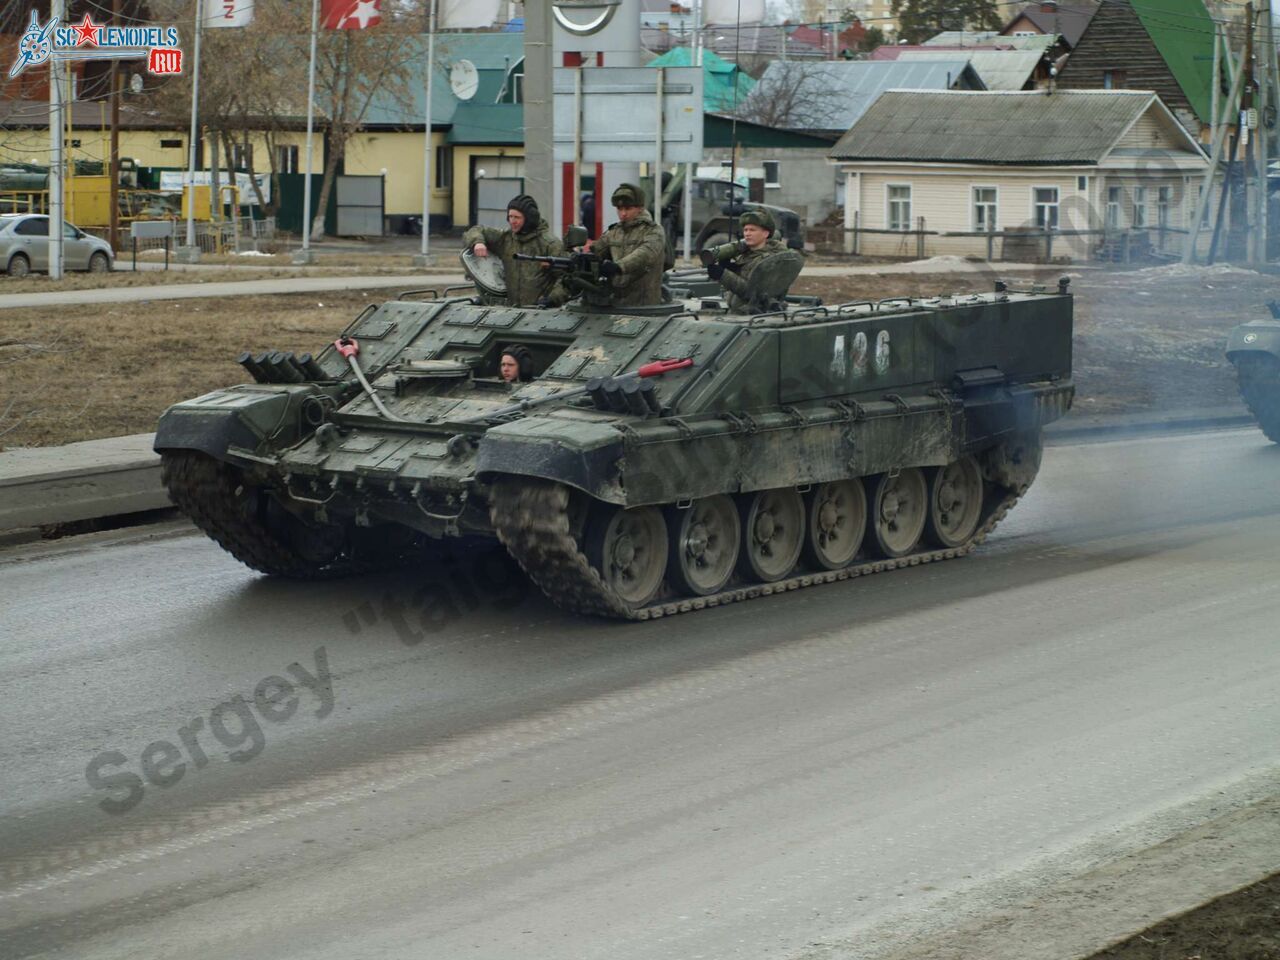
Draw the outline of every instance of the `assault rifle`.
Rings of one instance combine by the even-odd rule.
[[[575,252],[563,257],[521,254],[515,254],[513,259],[541,263],[563,275],[562,280],[572,292],[586,294],[593,302],[608,304],[612,296],[611,280],[621,272],[615,261],[604,259],[593,253]]]

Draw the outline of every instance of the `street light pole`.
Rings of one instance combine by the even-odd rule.
[[[199,261],[199,250],[196,244],[195,223],[195,180],[197,149],[199,138],[198,115],[200,60],[203,12],[203,0],[197,0],[195,14],[195,32],[193,66],[193,80],[189,148],[189,159],[187,183],[187,218],[185,247],[180,253],[180,257],[187,262],[194,263]]]
[[[434,149],[432,138],[432,105],[434,58],[434,41],[436,10],[436,0],[429,0],[427,27],[428,37],[428,53],[426,69],[424,139],[423,211],[421,252],[415,259],[415,266],[430,266],[433,261],[429,251],[429,231]]]
[[[63,95],[61,62],[51,58],[49,68],[50,72],[49,95],[50,99],[49,124],[51,139],[51,159],[48,182],[49,188],[49,275],[52,280],[62,279],[63,274],[63,251],[64,189],[65,141],[64,128],[66,103]],[[51,0],[51,20],[61,23],[65,18],[65,0]]]
[[[319,16],[319,0],[313,0],[310,46],[304,181],[304,197],[302,219],[302,248],[294,252],[292,262],[298,264],[307,264],[314,262],[314,256],[310,248],[310,241],[312,230],[311,198],[313,149],[314,103],[318,28]]]

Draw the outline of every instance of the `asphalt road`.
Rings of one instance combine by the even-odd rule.
[[[1252,429],[1049,448],[1038,483],[982,549],[970,557],[647,624],[623,625],[576,619],[554,609],[491,554],[392,577],[306,586],[263,581],[180,525],[0,551],[0,797],[0,953],[7,957],[570,958],[875,957],[921,930],[972,914],[1254,799],[1279,771],[1280,450]]]

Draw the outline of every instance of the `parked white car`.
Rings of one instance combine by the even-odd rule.
[[[24,276],[33,271],[47,272],[49,268],[49,219],[46,215],[0,214],[0,265],[9,276]],[[105,273],[113,268],[114,254],[107,242],[86,233],[68,222],[63,223],[64,266],[68,270],[85,270],[96,273]]]

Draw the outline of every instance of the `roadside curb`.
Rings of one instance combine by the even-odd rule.
[[[51,524],[90,520],[166,508],[172,506],[160,480],[160,458],[152,449],[154,433],[72,443],[59,447],[25,448],[0,452],[0,531]]]
[[[0,531],[106,518],[167,508],[172,506],[160,480],[160,458],[152,449],[154,433],[72,443],[61,447],[23,448],[0,452]],[[1088,438],[1101,440],[1131,435],[1183,430],[1236,428],[1253,424],[1252,418],[1240,408],[1225,407],[1206,411],[1175,413],[1079,417],[1056,422],[1044,430],[1049,444]]]

